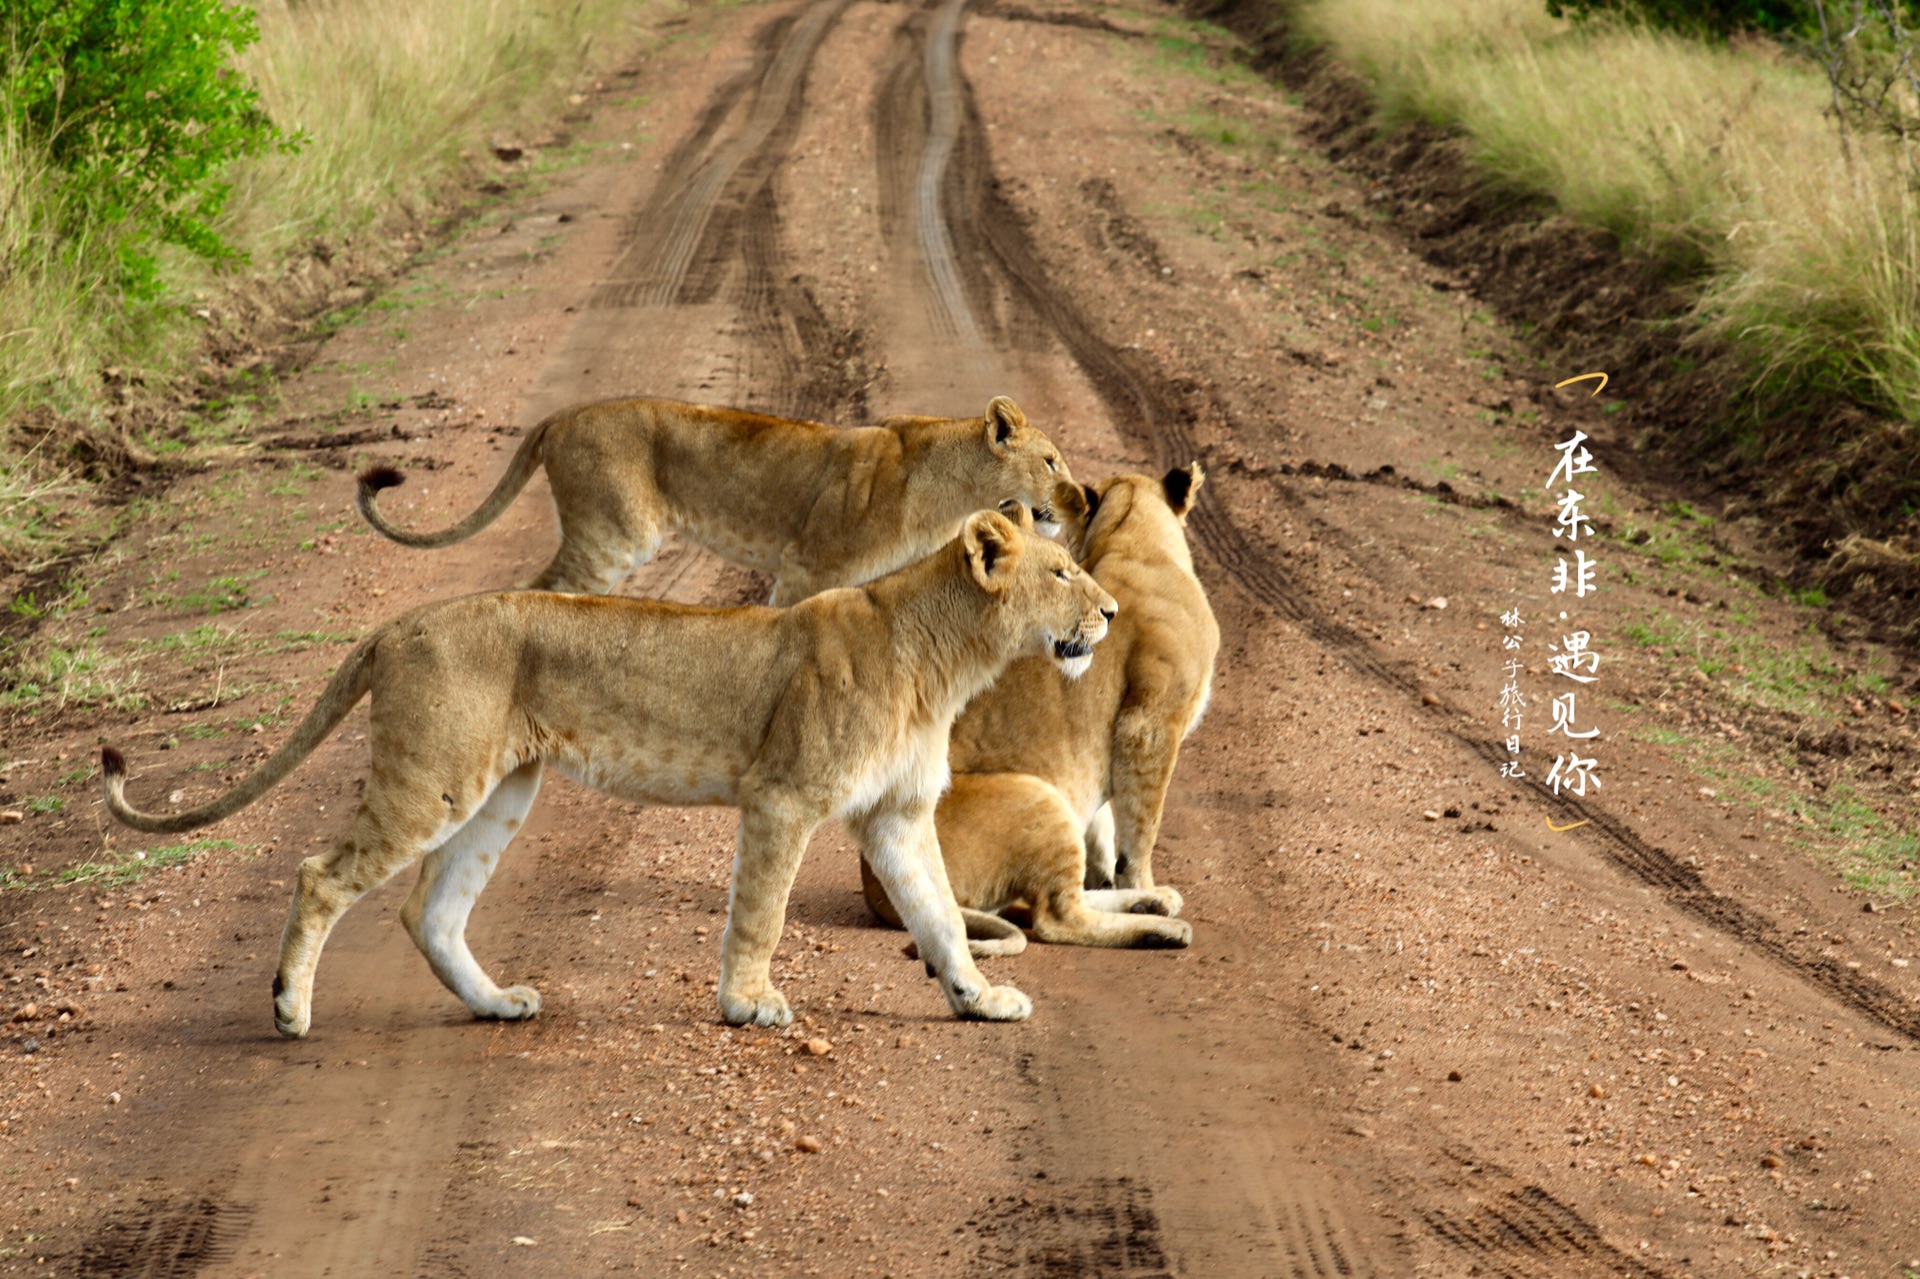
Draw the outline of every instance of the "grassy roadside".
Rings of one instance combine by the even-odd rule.
[[[1646,300],[1659,314],[1631,312],[1618,271],[1580,292],[1572,264],[1569,298],[1625,323],[1571,336],[1588,347],[1618,347],[1623,362],[1646,358],[1631,378],[1682,445],[1745,462],[1752,480],[1812,559],[1854,532],[1867,535],[1881,582],[1920,574],[1920,478],[1908,464],[1920,433],[1920,204],[1896,148],[1853,133],[1850,159],[1824,109],[1828,88],[1819,70],[1762,41],[1710,44],[1631,27],[1571,25],[1547,16],[1542,0],[1493,0],[1466,6],[1439,0],[1213,0],[1198,7],[1251,33],[1264,24],[1285,34],[1267,47],[1322,48],[1361,79],[1382,124],[1437,126],[1460,138],[1476,179],[1498,192],[1549,198],[1569,224],[1610,232],[1625,256],[1676,288],[1684,313],[1671,311],[1673,294]],[[1541,260],[1524,271],[1555,269]]]
[[[644,27],[686,9],[685,0],[424,0],[398,7],[371,0],[261,0],[257,7],[261,40],[243,53],[238,68],[258,85],[263,106],[285,131],[305,134],[303,147],[237,161],[224,176],[233,190],[217,230],[248,258],[223,270],[177,250],[162,254],[162,295],[150,304],[132,301],[115,287],[118,242],[111,226],[77,223],[64,206],[60,176],[28,137],[0,122],[0,424],[0,573],[30,571],[72,545],[105,537],[111,527],[88,507],[82,471],[111,471],[59,447],[61,437],[14,429],[22,417],[75,423],[139,455],[143,436],[180,406],[170,388],[193,375],[230,376],[222,361],[261,336],[283,331],[418,247],[425,227],[445,201],[500,165],[488,150],[580,104],[594,74],[635,47]],[[259,379],[241,371],[247,396],[261,394]]]
[[[1548,16],[1539,0],[1492,0],[1464,7],[1439,0],[1303,0],[1298,10],[1302,32],[1330,46],[1368,79],[1389,122],[1423,121],[1465,132],[1475,161],[1494,179],[1521,190],[1549,194],[1567,215],[1613,232],[1629,252],[1650,255],[1702,277],[1696,317],[1706,333],[1740,345],[1751,358],[1751,391],[1776,400],[1842,394],[1905,416],[1920,412],[1920,230],[1902,156],[1855,134],[1851,165],[1824,110],[1828,89],[1818,70],[1761,41],[1714,45],[1648,29],[1608,26],[1576,27]]]

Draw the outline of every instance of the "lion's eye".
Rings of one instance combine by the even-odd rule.
[[[1056,458],[1049,457],[1046,460],[1047,469],[1051,472],[1057,472]]]
[[[1071,581],[1071,575],[1068,570],[1060,569],[1055,569],[1054,576],[1059,580],[1066,582]]]

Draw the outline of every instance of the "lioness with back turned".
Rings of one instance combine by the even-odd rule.
[[[529,987],[500,988],[480,969],[463,937],[470,909],[535,799],[544,765],[628,800],[667,804],[728,804],[742,810],[718,992],[721,1015],[731,1024],[786,1025],[792,1013],[769,976],[791,885],[810,834],[831,815],[844,817],[905,920],[953,1010],[964,1016],[1001,1020],[1026,1017],[1031,1003],[1016,989],[988,986],[973,963],[937,848],[933,809],[946,780],[949,733],[957,711],[1019,655],[1042,653],[1067,670],[1084,668],[1116,605],[1061,547],[1036,536],[1023,508],[1015,521],[991,510],[974,514],[948,546],[865,587],[827,592],[790,608],[698,608],[657,602],[531,592],[484,594],[416,610],[379,629],[355,648],[291,738],[228,795],[185,813],[145,814],[125,802],[125,761],[109,747],[102,757],[108,807],[119,820],[154,833],[192,830],[240,810],[285,777],[371,691],[370,776],[358,814],[332,851],[301,863],[274,984],[275,1025],[292,1038],[308,1032],[313,975],[325,937],[353,902],[420,857],[427,859],[401,918],[437,976],[480,1018],[520,1019],[536,1013],[540,996]]]
[[[831,587],[858,585],[918,559],[953,537],[967,514],[1014,500],[1029,508],[1047,531],[1054,483],[1069,474],[1057,450],[1006,396],[994,398],[981,418],[891,417],[874,427],[844,428],[660,399],[623,399],[581,405],[555,412],[528,433],[492,493],[467,519],[437,534],[410,533],[391,525],[373,504],[376,492],[404,482],[398,470],[374,467],[359,479],[358,508],[377,532],[408,546],[438,548],[472,537],[498,517],[542,465],[546,469],[561,533],[561,546],[533,589],[604,594],[657,552],[666,529],[675,528],[722,558],[777,577],[771,604],[788,605]]]
[[[1218,626],[1194,570],[1183,526],[1203,477],[1197,462],[1157,478],[1120,476],[1098,486],[1061,485],[1055,500],[1077,559],[1118,602],[1119,616],[1082,676],[1068,681],[1049,665],[1022,659],[968,707],[955,724],[950,759],[955,776],[935,815],[944,863],[979,954],[1015,954],[1026,942],[1011,922],[988,915],[1022,902],[1031,910],[1033,935],[1046,942],[1102,946],[1185,946],[1192,936],[1177,891],[1153,883],[1150,860],[1179,747],[1205,710],[1219,638]],[[1120,889],[1087,889],[1115,874],[1111,865],[1088,876],[1085,833],[1109,824],[1094,818],[1110,800]],[[866,898],[877,915],[898,924],[883,882],[863,866]]]

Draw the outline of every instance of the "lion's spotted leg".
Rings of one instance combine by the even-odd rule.
[[[1162,819],[1165,798],[1176,764],[1180,738],[1157,712],[1148,707],[1124,707],[1115,722],[1111,788],[1115,851],[1115,885],[1122,889],[1151,889],[1154,885],[1151,862]]]
[[[521,1020],[537,1014],[541,1004],[539,993],[527,985],[501,989],[483,970],[470,952],[464,935],[470,912],[496,867],[501,853],[519,830],[538,793],[543,769],[534,761],[506,777],[466,824],[424,860],[418,884],[401,910],[401,919],[436,975],[480,1019]]]
[[[1084,835],[1086,864],[1084,885],[1088,890],[1109,889],[1115,883],[1115,826],[1112,804],[1106,803],[1101,805],[1088,825]]]
[[[589,594],[608,594],[639,566],[653,559],[664,539],[660,523],[637,508],[637,504],[625,500],[610,505],[586,506],[576,502],[563,519],[561,544],[549,566],[530,584],[532,589]]]
[[[1031,999],[1012,986],[990,986],[973,961],[961,913],[949,884],[938,844],[931,803],[898,810],[873,810],[850,820],[865,856],[915,942],[918,951],[957,1015],[985,1020],[1016,1021],[1031,1015]]]
[[[312,985],[321,950],[337,921],[354,902],[416,859],[440,835],[446,820],[430,825],[425,819],[409,823],[391,813],[375,818],[370,794],[343,837],[329,853],[304,860],[300,865],[273,986],[275,1025],[281,1034],[290,1038],[303,1037],[310,1029]]]
[[[801,802],[788,796],[742,796],[739,840],[732,872],[728,920],[722,944],[722,967],[717,996],[723,1020],[732,1025],[786,1026],[793,1019],[789,1004],[771,980],[771,963],[783,928],[789,894],[809,836],[822,818]]]

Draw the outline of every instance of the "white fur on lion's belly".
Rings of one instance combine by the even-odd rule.
[[[562,757],[553,760],[553,767],[573,781],[630,801],[666,805],[731,805],[738,802],[737,778],[725,775],[701,775],[689,770],[645,767],[647,760]]]
[[[946,791],[951,778],[945,734],[917,733],[908,737],[893,749],[879,751],[868,763],[867,769],[839,810],[842,815],[870,811],[885,797],[921,797],[931,801]]]
[[[1063,658],[1055,657],[1054,662],[1067,678],[1076,680],[1086,673],[1093,659],[1093,654],[1089,652],[1075,657]]]

